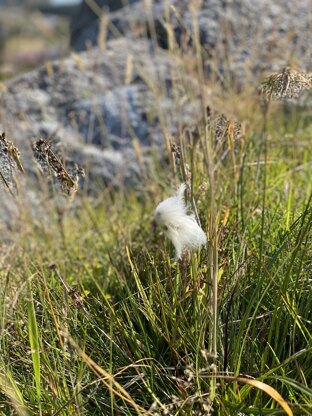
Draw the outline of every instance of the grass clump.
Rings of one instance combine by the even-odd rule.
[[[188,169],[189,201],[196,201],[196,209],[209,238],[208,248],[173,262],[173,248],[160,232],[152,228],[152,213],[158,202],[172,192],[170,182],[161,190],[156,178],[145,180],[145,194],[104,189],[103,195],[91,204],[87,197],[81,199],[74,212],[65,212],[62,223],[52,214],[48,226],[31,223],[21,228],[13,249],[8,247],[2,252],[1,341],[1,403],[3,414],[16,414],[183,415],[280,414],[290,408],[294,414],[309,415],[312,409],[311,372],[311,246],[312,234],[310,142],[305,128],[288,131],[278,108],[274,114],[274,129],[271,116],[266,117],[267,131],[250,129],[237,149],[233,148],[230,134],[226,132],[227,154],[220,163],[217,142],[213,144],[210,124],[200,126],[201,136],[180,140],[180,162],[168,176],[176,185]],[[213,296],[213,278],[217,279],[218,297]]]

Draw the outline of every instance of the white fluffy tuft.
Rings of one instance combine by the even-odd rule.
[[[207,243],[207,239],[206,235],[195,219],[194,215],[188,215],[186,206],[184,200],[184,192],[186,188],[186,184],[182,182],[176,195],[164,200],[157,206],[154,214],[156,222],[165,226],[167,234],[174,245],[177,259],[181,258],[182,253],[185,249],[190,250],[196,250]]]

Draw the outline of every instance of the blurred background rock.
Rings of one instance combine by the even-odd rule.
[[[258,96],[257,87],[264,76],[288,67],[311,72],[311,0],[298,0],[295,7],[286,0],[253,2],[249,0],[202,0],[191,2],[187,0],[86,0],[78,3],[73,0],[50,0],[6,1],[0,0],[0,37],[1,41],[0,66],[0,87],[0,132],[4,131],[21,152],[24,168],[29,178],[35,178],[36,173],[32,153],[32,143],[40,139],[52,138],[55,143],[59,143],[67,157],[85,168],[86,174],[83,185],[89,190],[100,189],[98,183],[132,185],[152,171],[147,164],[156,157],[161,157],[165,142],[188,126],[196,125],[200,120],[202,97],[207,105],[227,115],[236,115],[238,100],[223,100],[223,94],[244,89],[254,98]],[[194,16],[197,26],[198,40],[202,49],[203,66],[206,78],[203,84],[197,73],[194,21]],[[168,32],[172,39],[173,49],[168,48]],[[198,4],[198,9],[189,7]]]

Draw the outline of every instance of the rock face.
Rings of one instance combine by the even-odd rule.
[[[0,128],[14,139],[14,144],[19,148],[26,172],[35,173],[36,167],[32,161],[31,143],[41,137],[45,138],[52,137],[54,141],[62,143],[66,155],[85,167],[90,180],[102,178],[105,182],[116,183],[122,178],[127,183],[134,181],[141,168],[138,158],[138,142],[143,153],[147,152],[153,147],[163,145],[163,132],[175,132],[182,116],[185,122],[195,120],[199,111],[197,100],[186,100],[181,104],[172,98],[171,77],[172,70],[179,65],[164,50],[153,54],[150,40],[141,39],[133,42],[124,38],[109,41],[105,52],[95,48],[82,54],[73,56],[63,61],[56,61],[51,65],[16,78],[6,83],[6,89],[1,95]],[[190,88],[190,81],[181,79],[180,97],[186,97],[186,88]],[[201,93],[195,82],[192,91],[192,97]]]
[[[204,0],[200,10],[190,9],[188,5],[197,3],[184,0],[174,1],[154,1],[148,11],[142,6],[151,2],[134,1],[131,5],[110,13],[107,38],[100,46],[52,63],[11,80],[0,87],[0,133],[4,130],[20,151],[23,165],[30,178],[35,178],[37,167],[33,158],[32,143],[41,138],[60,143],[65,155],[86,169],[87,176],[85,182],[89,189],[96,188],[99,179],[111,184],[132,183],[146,171],[147,155],[158,152],[165,141],[168,147],[171,135],[184,125],[192,124],[201,118],[201,102],[199,98],[203,96],[209,101],[209,92],[194,79],[194,54],[189,53],[196,42],[194,32],[198,29],[206,73],[220,79],[226,87],[228,81],[234,80],[239,87],[247,82],[252,84],[263,71],[279,70],[287,64],[296,63],[303,69],[309,65],[309,10],[310,0],[298,0],[295,7],[285,0],[255,2],[251,0],[236,0],[230,1]],[[85,15],[72,33],[72,46],[78,50],[89,40],[95,44],[99,34],[99,20],[91,13],[90,18],[84,20]],[[168,33],[175,39],[175,47],[179,52],[172,53]]]
[[[116,32],[123,36],[135,38],[155,34],[158,42],[164,48],[168,48],[168,31],[166,27],[170,27],[180,47],[185,48],[194,42],[194,25],[197,26],[200,42],[205,52],[206,68],[208,74],[215,71],[222,77],[229,76],[241,83],[264,71],[273,70],[279,70],[286,65],[295,64],[306,69],[310,64],[311,0],[298,0],[295,7],[288,0],[278,0],[274,2],[267,0],[256,2],[252,0],[204,0],[200,2],[190,2],[186,0],[151,1],[136,1],[120,10],[110,14],[110,23],[108,27],[108,36],[116,36]],[[81,50],[87,44],[96,44],[99,38],[99,18],[93,14],[92,18],[85,14],[78,31],[72,30],[71,45],[75,50]],[[201,4],[200,8],[192,10],[190,4]],[[143,6],[152,3],[149,9]]]

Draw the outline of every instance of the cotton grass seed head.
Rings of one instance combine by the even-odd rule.
[[[164,226],[167,235],[172,242],[175,248],[175,258],[180,259],[184,250],[194,251],[200,248],[207,243],[207,238],[205,233],[197,222],[193,214],[189,214],[184,200],[184,192],[187,186],[183,183],[180,187],[176,195],[168,198],[161,202],[156,208],[154,213],[155,221],[158,224]]]

